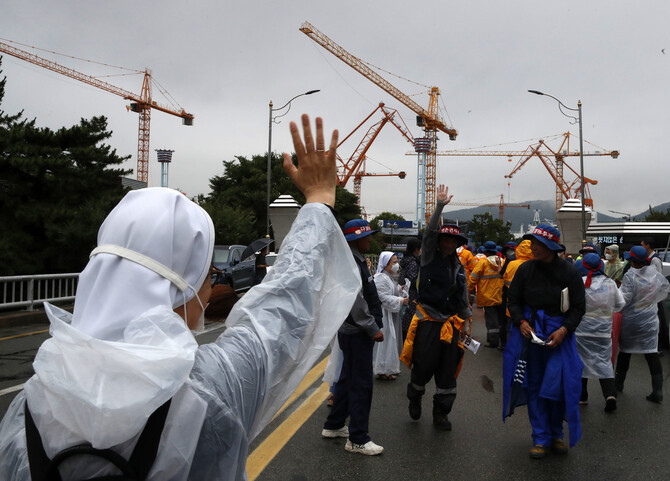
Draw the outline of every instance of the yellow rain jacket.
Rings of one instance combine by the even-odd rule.
[[[503,276],[504,284],[507,288],[509,288],[516,272],[519,266],[523,263],[533,258],[533,255],[530,246],[531,244],[531,240],[523,240],[516,249],[516,259],[508,264]],[[507,317],[511,317],[508,308],[506,312]]]
[[[479,261],[473,270],[468,280],[468,291],[473,292],[476,286],[477,293],[476,300],[478,307],[488,307],[502,304],[502,289],[504,282],[500,272],[502,265],[501,259],[496,254],[485,258]]]
[[[457,254],[461,263],[466,271],[466,278],[469,278],[471,273],[475,266],[477,262],[474,257],[472,253],[466,248],[462,246],[457,250]]]
[[[459,336],[458,344],[461,349],[465,349],[460,338],[460,331],[466,322],[455,314],[446,321],[437,321],[428,315],[420,304],[417,304],[416,311],[409,328],[407,334],[400,359],[408,368],[412,369],[413,351],[414,341],[417,327],[420,322],[443,322],[440,334],[440,341],[450,345],[454,335]],[[455,377],[458,377],[464,356],[462,356],[457,369]]]
[[[523,240],[516,249],[516,259],[508,264],[503,277],[505,286],[509,287],[519,266],[523,263],[533,258],[533,255],[530,246],[532,241],[528,240]]]

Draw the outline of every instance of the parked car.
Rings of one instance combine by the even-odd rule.
[[[224,272],[216,276],[216,284],[228,284],[237,292],[248,290],[253,284],[255,268],[255,257],[253,254],[244,259],[241,256],[246,246],[240,245],[215,245],[214,249],[213,266]]]
[[[277,257],[277,253],[273,252],[271,252],[266,255],[266,264],[270,265],[266,269],[266,275],[270,273],[270,272],[273,267]]]

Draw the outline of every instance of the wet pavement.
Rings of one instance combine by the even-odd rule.
[[[665,404],[654,404],[644,399],[651,389],[650,377],[643,355],[633,355],[624,392],[619,395],[618,410],[611,414],[605,413],[598,381],[589,382],[590,404],[581,407],[583,437],[567,456],[549,455],[543,460],[530,460],[527,453],[531,445],[530,428],[525,407],[517,408],[516,413],[503,424],[501,419],[502,403],[502,352],[481,347],[477,355],[467,352],[458,385],[458,395],[450,418],[454,430],[445,432],[434,429],[431,422],[431,396],[434,386],[429,385],[423,401],[424,415],[418,422],[409,418],[405,393],[408,371],[403,365],[401,376],[395,381],[375,381],[370,433],[373,441],[385,447],[383,455],[371,457],[344,452],[345,439],[321,439],[320,432],[328,411],[325,402],[328,393],[318,390],[322,384],[320,374],[250,446],[250,454],[290,418],[311,395],[320,395],[318,409],[297,426],[295,433],[285,445],[276,446],[279,452],[260,473],[256,479],[263,481],[279,480],[284,481],[356,479],[387,481],[393,479],[508,480],[670,480],[670,391],[668,387],[670,368],[670,354],[663,357]],[[31,363],[38,346],[49,334],[43,333],[9,339],[7,337],[40,331],[48,328],[46,323],[0,326],[0,395],[0,416],[18,392],[2,393],[9,388],[22,384],[32,373]],[[475,309],[473,336],[481,341],[485,336],[482,312]],[[198,343],[212,342],[220,333],[221,328],[198,337]],[[217,323],[207,327],[221,327]]]

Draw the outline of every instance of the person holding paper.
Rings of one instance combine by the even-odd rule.
[[[585,291],[580,271],[557,255],[560,250],[560,232],[555,227],[545,224],[541,224],[523,238],[531,240],[531,248],[534,258],[520,265],[509,288],[508,306],[513,324],[504,354],[503,377],[503,421],[514,412],[516,406],[527,404],[529,417],[532,428],[533,446],[530,451],[530,457],[537,459],[544,457],[549,450],[561,454],[567,454],[568,449],[563,440],[563,423],[564,415],[568,422],[571,448],[580,438],[579,398],[581,391],[582,362],[577,354],[574,333],[585,312]]]

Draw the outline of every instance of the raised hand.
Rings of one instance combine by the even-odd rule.
[[[453,196],[454,195],[448,195],[448,187],[443,184],[441,184],[437,187],[437,191],[436,198],[437,202],[444,205],[448,204]]]
[[[320,117],[316,117],[316,147],[313,138],[308,115],[303,114],[301,119],[304,133],[304,144],[297,126],[294,122],[290,122],[290,129],[299,166],[294,166],[290,154],[283,153],[283,167],[294,183],[305,196],[307,203],[315,202],[324,203],[334,207],[335,199],[335,189],[337,182],[336,155],[336,149],[338,138],[338,131],[334,129],[328,151],[324,149],[323,122]]]

